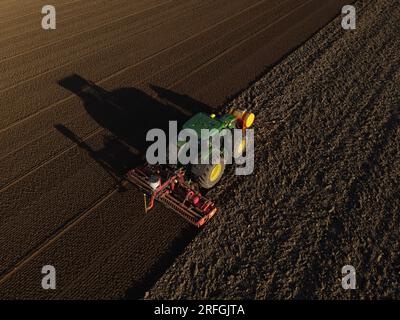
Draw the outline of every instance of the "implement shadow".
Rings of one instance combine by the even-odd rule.
[[[64,125],[56,123],[55,128],[61,133],[89,155],[109,174],[114,178],[121,191],[126,190],[122,185],[126,172],[145,161],[144,155],[149,144],[146,140],[146,133],[153,128],[159,128],[168,133],[169,121],[178,121],[178,128],[193,114],[200,111],[209,112],[211,108],[185,95],[181,95],[167,89],[151,86],[159,99],[155,98],[144,92],[135,88],[120,88],[110,92],[76,74],[74,74],[59,81],[59,85],[78,96],[83,102],[86,111],[104,130],[102,146],[95,150],[86,142]],[[132,286],[127,290],[125,298],[130,299],[137,299],[143,297],[146,291],[150,289],[159,278],[197,234],[198,230],[194,227],[182,231],[177,241],[169,245],[167,253],[160,256],[154,256],[154,265],[142,276],[140,281],[133,280]],[[152,229],[145,232],[152,236]]]

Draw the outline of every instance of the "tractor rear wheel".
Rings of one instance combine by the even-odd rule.
[[[222,156],[220,162],[216,164],[203,164],[193,165],[191,170],[192,174],[200,186],[205,189],[210,189],[216,185],[221,179],[225,169],[225,164]]]

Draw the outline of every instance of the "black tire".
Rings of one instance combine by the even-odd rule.
[[[198,183],[200,187],[206,189],[210,189],[216,185],[219,182],[223,175],[225,168],[225,164],[223,158],[221,157],[220,163],[216,164],[204,164],[192,165],[191,172],[194,178]],[[220,172],[217,178],[213,179],[211,179],[212,174],[214,169],[216,166],[220,166]]]

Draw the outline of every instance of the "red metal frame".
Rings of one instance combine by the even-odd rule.
[[[179,214],[191,223],[198,227],[202,226],[216,214],[217,210],[214,203],[203,196],[200,192],[195,190],[185,179],[185,171],[182,169],[173,169],[167,166],[153,165],[146,165],[129,171],[127,177],[129,181],[136,185],[145,192],[145,212],[151,211],[155,204],[155,200],[159,201]],[[153,176],[159,177],[160,185],[154,189],[150,185],[149,178]],[[147,206],[147,195],[150,199]]]

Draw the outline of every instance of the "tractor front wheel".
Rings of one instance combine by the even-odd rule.
[[[203,164],[193,165],[191,171],[194,177],[201,187],[205,189],[210,189],[216,185],[221,179],[225,169],[225,164],[222,156],[220,162],[216,164]]]

